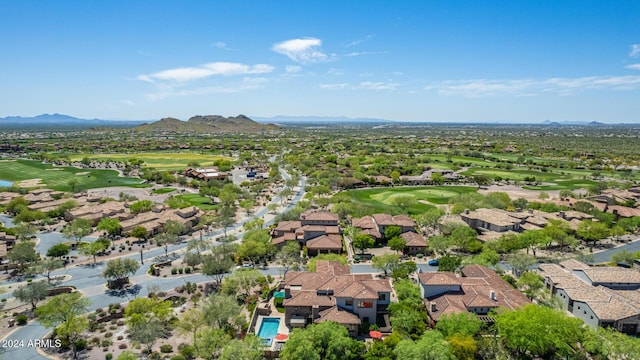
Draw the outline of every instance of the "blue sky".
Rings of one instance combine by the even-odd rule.
[[[640,122],[640,1],[544,1],[241,1],[60,1],[0,0],[0,116],[19,115],[26,116],[57,112],[85,118],[122,119],[157,119],[170,116],[185,119],[197,114],[268,116],[282,115],[367,117],[412,121],[511,121],[515,122],[566,121]]]

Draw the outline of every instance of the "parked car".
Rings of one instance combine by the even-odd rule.
[[[432,259],[428,261],[428,265],[433,266],[438,266],[439,264],[439,263],[438,259]]]

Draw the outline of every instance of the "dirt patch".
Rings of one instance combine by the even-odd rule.
[[[52,168],[48,169],[45,169],[45,171],[61,171],[64,169],[58,168]]]
[[[559,198],[559,190],[545,191],[534,190],[530,190],[524,189],[518,186],[510,185],[493,185],[485,189],[481,189],[477,192],[483,195],[493,192],[503,192],[508,194],[512,199],[523,198],[529,201],[539,201],[540,192],[544,192],[548,194],[550,198]]]
[[[35,187],[40,185],[44,185],[45,184],[41,183],[42,179],[38,178],[33,179],[25,180],[19,182],[17,185],[19,187]]]

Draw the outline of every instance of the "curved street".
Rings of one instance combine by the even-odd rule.
[[[200,283],[212,280],[203,274],[196,274],[161,278],[146,274],[154,260],[157,256],[164,256],[164,248],[157,247],[143,252],[144,263],[130,279],[134,285],[131,291],[114,292],[107,290],[102,274],[106,265],[106,261],[98,261],[95,266],[88,264],[72,266],[52,272],[52,276],[65,275],[71,279],[63,282],[64,285],[74,286],[91,301],[90,311],[106,307],[112,303],[120,303],[132,300],[137,297],[146,297],[151,286],[156,287],[161,291],[168,291],[187,282]],[[30,321],[27,325],[18,327],[0,340],[23,340],[25,345],[30,340],[42,339],[49,331],[36,321]],[[7,360],[47,359],[34,348],[30,347],[5,347],[0,349],[0,359]],[[228,228],[227,233],[234,232],[239,242],[243,235],[242,228],[243,224],[255,218],[270,217],[264,221],[266,226],[271,225],[274,221],[275,216],[268,215],[268,209],[264,206],[254,214]],[[45,233],[37,235],[40,239],[36,250],[46,250],[50,246],[60,241],[62,235],[58,233]],[[305,193],[306,180],[301,176],[298,190],[285,211],[289,210],[301,200]],[[168,247],[168,253],[175,253],[186,248],[188,242],[184,241]],[[223,230],[217,230],[203,237],[207,239],[212,239],[223,234]],[[263,270],[264,274],[279,275],[280,269],[275,267]],[[0,220],[7,226],[13,226],[12,219],[4,215],[0,215]],[[140,253],[121,256],[140,261]],[[273,197],[271,203],[280,204],[280,195]],[[291,178],[284,170],[279,170],[286,181]],[[10,293],[0,294],[0,298],[8,298],[12,296]],[[0,284],[11,284],[12,280],[4,280]],[[217,246],[218,242],[212,241],[212,245]]]

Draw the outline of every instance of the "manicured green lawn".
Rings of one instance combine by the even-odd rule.
[[[219,159],[232,160],[231,158],[218,155],[204,154],[192,152],[179,153],[158,152],[154,153],[120,154],[75,154],[70,156],[71,160],[75,161],[79,161],[85,157],[98,160],[103,160],[126,161],[133,158],[145,161],[143,167],[149,167],[161,170],[181,170],[188,166],[189,163],[196,162],[203,166],[212,166],[213,162]]]
[[[19,181],[34,179],[41,179],[40,185],[57,190],[64,191],[71,191],[70,181],[77,182],[77,188],[82,190],[94,188],[118,186],[143,187],[149,186],[146,184],[141,184],[141,179],[123,177],[119,177],[115,170],[81,169],[70,167],[54,167],[49,164],[43,164],[39,161],[27,160],[17,160],[13,161],[4,161],[0,162],[0,179],[13,181],[16,186]]]
[[[166,188],[161,188],[152,190],[153,195],[154,194],[159,194],[157,195],[163,194],[170,193],[176,190],[175,188],[168,187]]]
[[[410,214],[419,214],[434,208],[433,204],[446,204],[453,197],[459,194],[478,191],[476,187],[456,186],[424,186],[422,187],[407,187],[387,188],[365,189],[348,191],[349,196],[353,199],[354,203],[366,205],[372,208],[377,212],[382,212],[394,214],[402,213],[402,209],[397,206],[393,205],[395,198],[402,195],[407,195],[412,197],[416,200],[415,204],[408,207],[407,212]],[[425,200],[431,204],[423,203]]]
[[[202,196],[198,194],[182,194],[174,197],[186,202],[191,206],[196,206],[203,210],[213,210],[219,208],[219,205],[215,205],[211,204],[211,200],[209,198]]]

